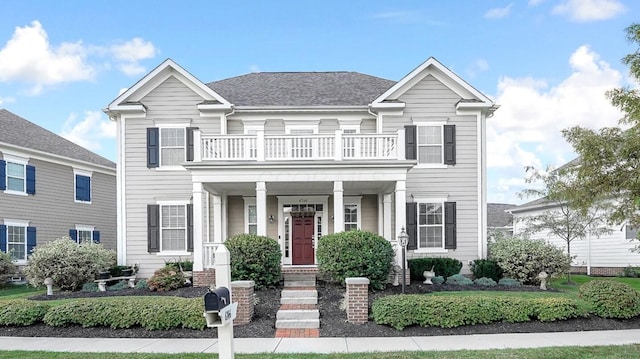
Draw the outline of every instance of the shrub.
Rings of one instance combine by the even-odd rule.
[[[624,277],[639,278],[640,276],[640,267],[636,266],[628,266],[624,268],[620,274],[620,276]]]
[[[444,277],[440,276],[436,276],[431,279],[431,280],[433,284],[443,284],[445,281]]]
[[[367,277],[373,289],[382,289],[388,281],[388,277],[393,265],[394,251],[389,241],[374,233],[358,230],[352,230],[323,236],[319,241],[317,252],[318,268],[321,273],[333,281],[343,283],[346,278],[353,277]]]
[[[97,292],[99,289],[98,284],[93,282],[87,282],[82,285],[82,287],[81,291],[84,292]]]
[[[597,315],[603,318],[631,318],[640,314],[640,293],[633,289],[629,285],[612,280],[600,280],[596,279],[588,282],[580,286],[579,291],[579,296],[592,305],[592,311]]]
[[[135,287],[137,289],[143,289],[148,288],[148,284],[146,279],[141,279],[136,282]]]
[[[475,285],[488,287],[492,287],[497,286],[497,285],[496,281],[491,278],[483,277],[476,279],[473,282]]]
[[[452,258],[417,258],[408,260],[408,264],[412,278],[418,280],[424,280],[423,272],[429,270],[433,269],[438,277],[439,276],[448,277],[459,273],[463,265],[459,260]]]
[[[185,260],[181,258],[180,258],[176,261],[171,261],[164,263],[169,266],[173,266],[175,269],[183,271],[192,271],[193,269],[193,261],[189,260]]]
[[[516,279],[525,284],[535,284],[540,281],[537,277],[540,272],[545,271],[550,275],[566,273],[570,265],[570,259],[568,255],[564,254],[562,250],[554,245],[545,243],[544,240],[532,240],[513,237],[505,237],[499,239],[492,243],[490,247],[491,259],[495,260],[503,270],[506,276]]]
[[[8,277],[17,272],[17,266],[13,262],[10,255],[6,253],[0,251],[0,285],[4,284]]]
[[[515,287],[521,286],[521,282],[515,279],[511,278],[503,278],[499,280],[498,284],[502,286]]]
[[[485,277],[490,278],[497,282],[502,278],[503,271],[495,260],[487,259],[477,259],[472,262],[471,266],[471,270],[475,279],[481,278]]]
[[[473,283],[474,282],[470,279],[461,274],[456,274],[446,278],[446,284],[459,285],[472,285]]]
[[[18,300],[3,301],[0,307],[0,325],[13,326],[28,326],[42,321],[46,313],[52,305],[44,302],[33,301],[22,299],[16,299]]]
[[[577,301],[569,298],[530,298],[508,297],[470,296],[461,297],[457,296],[437,296],[420,294],[422,295],[392,295],[375,300],[372,306],[373,319],[378,324],[388,325],[399,330],[411,325],[430,326],[450,328],[466,325],[485,324],[502,321],[509,322],[524,322],[532,320],[548,321],[563,320],[575,317],[585,316],[587,313],[579,306]]]
[[[232,280],[253,280],[257,289],[277,285],[281,279],[281,252],[280,247],[277,241],[268,237],[248,234],[240,234],[227,240],[225,244],[230,253]]]
[[[122,280],[118,282],[117,283],[107,287],[106,289],[109,291],[116,291],[120,290],[127,289],[129,288],[128,283],[128,281],[124,280]]]
[[[29,264],[24,268],[24,272],[30,284],[34,286],[39,286],[43,284],[45,278],[49,277],[53,279],[54,285],[63,290],[77,290],[86,282],[93,280],[100,270],[111,267],[115,262],[115,251],[106,249],[100,244],[88,241],[78,244],[67,237],[62,237],[46,244],[37,246],[29,258]]]
[[[158,291],[160,292],[167,291],[183,287],[185,284],[185,278],[182,272],[178,271],[174,267],[170,266],[164,266],[164,267],[155,271],[153,276],[147,280],[147,284],[149,289],[153,291]]]

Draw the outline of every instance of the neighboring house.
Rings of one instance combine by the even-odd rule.
[[[168,260],[193,257],[195,284],[212,268],[214,248],[225,239],[240,233],[255,233],[276,239],[281,246],[283,267],[315,267],[315,249],[320,236],[353,228],[375,232],[395,244],[403,226],[410,235],[407,258],[422,256],[450,256],[466,262],[486,256],[486,120],[498,107],[489,99],[436,60],[432,57],[397,82],[354,72],[294,72],[254,73],[204,84],[169,58],[110,103],[104,111],[118,124],[118,254],[120,264],[139,264],[141,277],[149,276]]]
[[[640,266],[640,253],[630,251],[640,243],[635,240],[637,231],[628,225],[621,226],[611,227],[611,233],[602,235],[598,237],[592,235],[582,239],[575,239],[570,242],[572,257],[576,257],[572,261],[572,272],[606,276],[619,274],[624,267],[630,266]],[[509,210],[513,215],[514,220],[513,231],[516,235],[525,231],[526,222],[521,219],[541,214],[547,211],[559,210],[558,204],[542,198],[524,204]],[[566,251],[567,244],[564,239],[544,233],[536,233],[529,237],[537,239],[543,239]]]
[[[116,164],[41,127],[4,109],[0,110],[0,251],[9,253],[18,265],[27,264],[29,255],[34,247],[64,236],[70,236],[75,240],[91,239],[103,243],[106,248],[116,249]]]
[[[489,238],[493,234],[498,233],[502,233],[510,236],[513,232],[513,215],[509,211],[507,211],[517,206],[512,204],[496,203],[487,203],[487,231]]]

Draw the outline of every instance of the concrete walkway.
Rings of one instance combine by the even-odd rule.
[[[353,338],[236,338],[234,344],[236,353],[347,353],[413,351],[476,350],[514,348],[530,348],[564,346],[584,346],[617,345],[640,343],[640,329],[632,330],[507,334],[485,334],[454,336]],[[218,353],[218,339],[148,339],[126,338],[55,338],[21,337],[0,337],[0,350],[57,351],[66,352],[185,353]]]

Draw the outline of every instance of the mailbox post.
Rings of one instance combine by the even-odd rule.
[[[237,307],[237,303],[230,303],[231,295],[230,253],[224,244],[220,244],[215,252],[215,259],[216,283],[218,287],[210,293],[215,293],[211,299],[217,299],[218,305],[224,303],[223,297],[228,298],[227,305],[217,311],[220,318],[221,325],[217,327],[218,333],[218,350],[220,359],[234,359],[233,332],[233,322],[236,310],[232,310]]]

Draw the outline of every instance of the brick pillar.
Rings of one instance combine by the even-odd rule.
[[[216,276],[214,268],[206,268],[202,271],[193,271],[193,287],[216,287]]]
[[[254,281],[248,280],[250,281],[234,281],[231,283],[232,291],[232,302],[237,302],[238,304],[236,319],[234,321],[234,325],[240,325],[249,323],[253,317],[254,311]]]
[[[346,301],[347,321],[356,324],[362,324],[368,322],[368,286],[370,282],[368,278],[345,278],[346,286]]]

